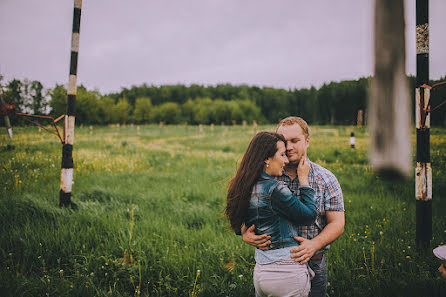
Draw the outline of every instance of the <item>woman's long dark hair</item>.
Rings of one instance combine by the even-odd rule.
[[[253,187],[263,171],[264,165],[265,165],[264,161],[269,158],[274,156],[277,151],[277,141],[283,141],[285,145],[286,142],[282,135],[271,132],[259,132],[252,139],[245,153],[234,178],[230,182],[227,197],[227,201],[225,210],[225,214],[229,220],[231,227],[235,232],[239,232],[246,216],[247,211],[252,192]]]

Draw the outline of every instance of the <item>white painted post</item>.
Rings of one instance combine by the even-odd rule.
[[[371,150],[370,159],[373,169],[377,172],[390,177],[406,177],[410,175],[411,159],[410,126],[411,119],[409,86],[406,75],[404,7],[404,0],[375,0],[375,71],[371,88],[371,99],[369,105],[369,125],[371,132]]]

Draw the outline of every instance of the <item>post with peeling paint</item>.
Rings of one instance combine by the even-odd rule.
[[[430,160],[430,114],[425,111],[431,107],[428,104],[430,96],[430,90],[421,86],[429,83],[429,32],[428,9],[428,0],[416,0],[416,39],[417,61],[417,74],[415,96],[415,111],[417,143],[415,178],[416,212],[416,245],[420,248],[429,248],[431,244],[432,234],[432,170]]]
[[[375,57],[375,68],[371,86],[371,94],[368,111],[369,118],[368,122],[371,134],[371,144],[370,161],[374,171],[391,178],[409,177],[411,170],[411,158],[410,127],[411,119],[409,86],[406,74],[404,4],[404,0],[375,0],[375,41],[374,45]]]
[[[80,25],[82,2],[82,0],[74,0],[73,24],[72,29],[72,36],[70,62],[69,80],[67,94],[67,110],[64,122],[64,141],[62,150],[62,154],[60,186],[59,207],[66,207],[73,206],[71,202],[71,196],[73,180],[73,154],[72,156],[74,140],[75,116],[75,105],[77,89],[77,67],[79,47]]]

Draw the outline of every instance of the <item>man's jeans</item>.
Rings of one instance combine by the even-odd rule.
[[[310,297],[325,297],[326,295],[327,284],[328,278],[326,264],[326,257],[324,254],[321,259],[317,260],[311,260],[307,263],[313,271],[314,271],[315,275],[311,282],[311,290],[309,296]]]

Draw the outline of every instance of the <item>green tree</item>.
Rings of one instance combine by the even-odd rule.
[[[199,98],[195,100],[194,105],[194,113],[193,118],[195,123],[198,124],[210,124],[210,123],[215,121],[215,109],[213,105],[213,101],[209,98]]]
[[[98,103],[100,96],[99,92],[93,91],[89,91],[83,87],[79,87],[77,90],[76,99],[76,111],[75,115],[77,124],[95,124],[99,123],[98,107]]]
[[[148,122],[150,117],[150,112],[152,108],[152,104],[150,98],[142,97],[136,99],[135,104],[134,114],[133,114],[135,121],[139,123]]]
[[[225,101],[221,99],[216,99],[215,101],[214,99],[215,116],[215,120],[217,124],[222,123],[222,122],[227,124],[231,123],[232,119],[233,108],[231,108],[230,104],[227,103],[230,101]]]
[[[51,108],[50,115],[56,118],[57,117],[61,115],[66,113],[67,92],[63,85],[56,85],[55,89],[50,90],[49,93],[50,98],[49,105]]]
[[[260,121],[264,120],[259,107],[255,105],[255,103],[251,101],[247,100],[238,100],[234,101],[236,102],[239,108],[241,115],[240,121],[246,120],[247,122],[251,122],[255,120]]]
[[[46,113],[47,105],[47,101],[44,95],[43,94],[43,86],[40,82],[35,80],[31,82],[30,90],[31,100],[29,107],[31,110],[33,114],[44,114]]]
[[[126,124],[129,119],[129,116],[131,111],[131,107],[126,98],[125,97],[120,99],[119,99],[117,103],[113,106],[112,111],[112,121],[116,123]]]
[[[167,102],[155,107],[154,107],[152,113],[151,111],[150,117],[152,121],[157,122],[163,121],[167,124],[175,124],[180,122],[181,120],[181,111],[180,107],[178,103],[171,102]]]
[[[100,124],[104,125],[112,123],[113,119],[113,108],[115,104],[115,101],[111,97],[105,96],[98,100],[98,109],[97,114],[98,124]]]

